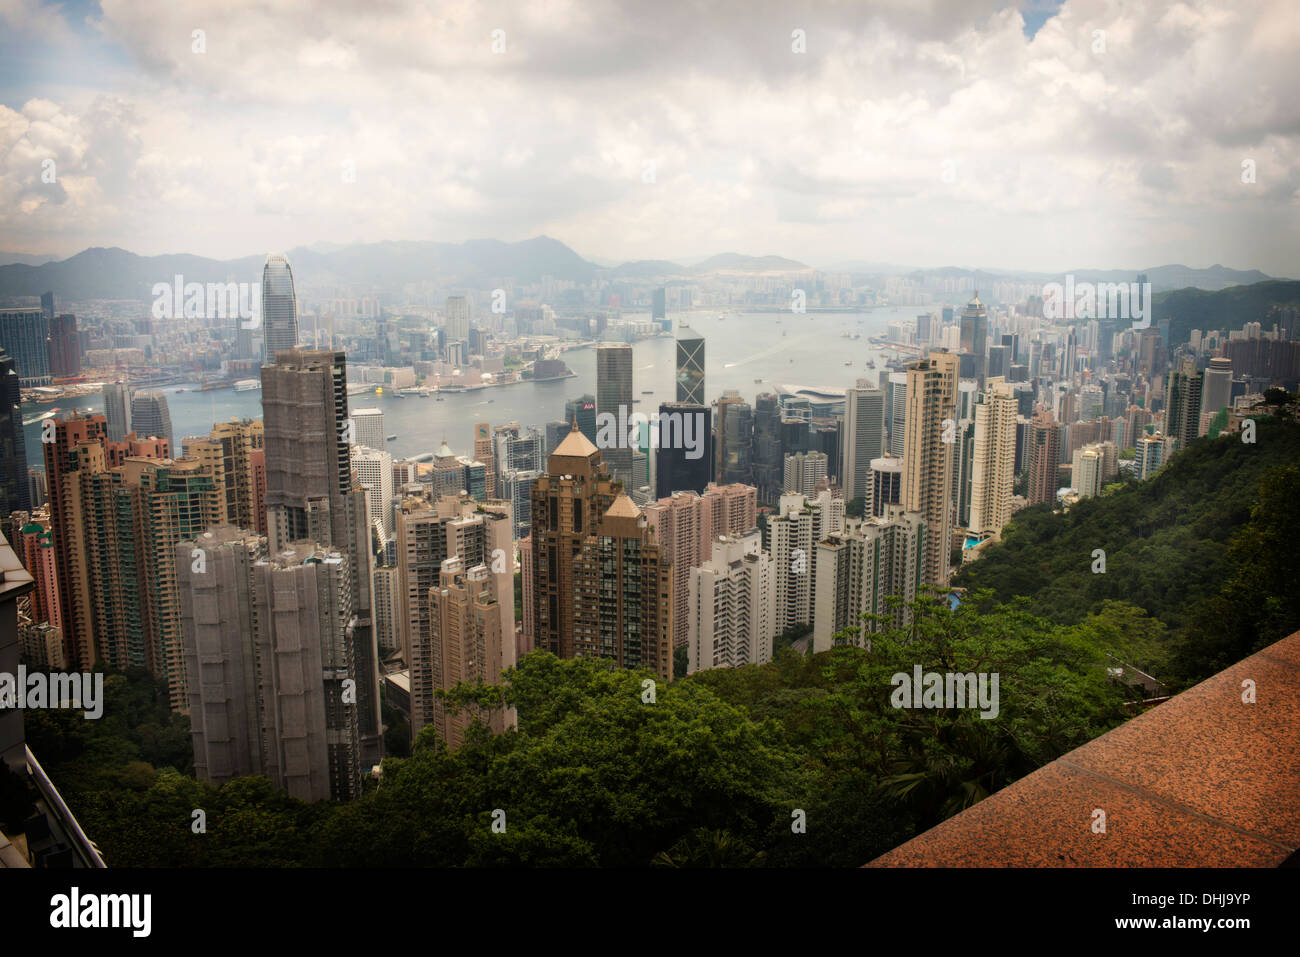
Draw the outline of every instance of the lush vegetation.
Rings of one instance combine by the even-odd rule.
[[[526,656],[500,686],[461,687],[446,694],[450,706],[515,707],[519,727],[496,737],[476,727],[453,753],[427,728],[410,754],[386,759],[381,782],[352,804],[302,804],[253,777],[213,786],[191,778],[187,719],[167,712],[165,689],[143,672],[108,677],[104,718],[87,722],[76,712],[28,713],[28,740],[112,866],[855,866],[868,860],[1123,721],[1130,692],[1107,679],[1108,654],[1174,683],[1195,681],[1300,627],[1300,589],[1295,589],[1294,535],[1300,527],[1300,424],[1281,416],[1261,419],[1253,446],[1233,434],[1195,443],[1149,482],[1117,483],[1061,515],[1039,506],[1016,515],[1001,544],[961,573],[969,593],[956,609],[927,597],[913,604],[913,625],[874,635],[870,653],[850,646],[807,657],[782,648],[769,665],[709,671],[647,689],[649,675],[590,660],[561,661],[544,652]],[[894,708],[892,676],[922,671],[999,674],[999,714],[993,721],[968,708]],[[0,782],[0,812],[21,818],[22,801]],[[1105,550],[1106,572],[1093,574],[1094,549]],[[395,712],[384,710],[394,736],[403,734]],[[195,830],[195,810],[203,810],[207,828]]]
[[[974,589],[989,589],[997,602],[1023,595],[1034,613],[1062,624],[1077,623],[1109,602],[1121,600],[1139,608],[1166,626],[1171,636],[1144,662],[1131,662],[1178,686],[1199,680],[1300,628],[1296,604],[1294,538],[1300,527],[1300,424],[1288,416],[1258,418],[1256,442],[1244,443],[1238,433],[1195,442],[1147,482],[1125,484],[1101,497],[1084,500],[1061,514],[1042,504],[1017,513],[999,544],[978,561],[964,567],[954,583]],[[1092,572],[1097,548],[1104,552],[1105,573]]]
[[[1153,314],[1155,323],[1170,319],[1168,344],[1175,345],[1187,342],[1192,329],[1208,330],[1212,329],[1239,330],[1248,321],[1264,321],[1272,305],[1300,305],[1300,282],[1288,280],[1270,280],[1262,282],[1232,286],[1213,292],[1191,287],[1160,293],[1154,297]]]
[[[386,760],[382,783],[351,804],[302,805],[255,778],[214,787],[183,774],[184,749],[156,746],[184,732],[184,719],[165,722],[161,734],[147,731],[161,715],[151,707],[117,711],[131,695],[145,700],[154,684],[146,675],[119,681],[103,723],[62,712],[39,714],[29,729],[34,750],[43,755],[83,825],[113,865],[509,865],[692,866],[704,864],[858,865],[1123,720],[1124,691],[1105,680],[1104,653],[1140,656],[1142,646],[1159,641],[1161,627],[1127,606],[1111,605],[1079,625],[1064,627],[1033,617],[1023,602],[977,612],[973,601],[952,612],[944,603],[922,601],[913,628],[879,635],[870,654],[850,646],[806,658],[784,650],[771,665],[707,672],[659,686],[648,702],[644,675],[591,660],[562,661],[544,652],[526,656],[501,687],[458,688],[448,700],[518,708],[519,729],[497,736],[477,731],[454,753],[426,730],[411,757]],[[892,707],[890,677],[919,663],[926,669],[1000,673],[1000,714],[995,721],[965,709],[916,711]],[[206,832],[191,828],[197,808],[206,812]],[[504,834],[491,828],[497,809],[505,813]]]

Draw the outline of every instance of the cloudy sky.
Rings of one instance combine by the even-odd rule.
[[[68,255],[95,244],[146,253],[183,252],[226,258],[319,242],[554,236],[597,260],[702,256],[724,251],[784,255],[822,266],[846,260],[1044,270],[1218,264],[1300,275],[1300,6],[1291,0],[1166,3],[1128,0],[894,0],[832,3],[567,0],[502,4],[392,0],[341,3],[143,0],[47,3],[0,0],[0,251]]]

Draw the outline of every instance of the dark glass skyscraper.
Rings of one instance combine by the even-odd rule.
[[[612,416],[612,422],[626,421],[633,411],[633,351],[630,345],[600,345],[597,350],[597,408],[598,426],[604,416]],[[602,458],[614,479],[631,487],[632,475],[632,448],[627,445],[626,436],[617,427],[614,431],[616,443],[612,447],[601,449]],[[598,437],[602,432],[597,428]],[[595,445],[600,446],[599,438]]]
[[[174,439],[168,403],[164,393],[158,390],[144,390],[134,394],[131,401],[131,428],[140,439],[154,437],[166,439],[175,455]]]
[[[0,309],[0,346],[13,360],[22,388],[50,385],[51,381],[49,357],[49,321],[40,309]]]
[[[711,480],[714,456],[710,409],[706,406],[687,403],[662,403],[659,408],[658,448],[655,453],[656,472],[655,491],[656,498],[669,497],[673,492],[690,490],[702,494]],[[687,421],[687,417],[691,417],[689,426],[694,448],[686,448],[679,430]]]
[[[13,510],[30,510],[30,498],[19,382],[13,359],[0,349],[0,516],[7,518]]]
[[[960,325],[961,336],[960,341],[961,351],[974,356],[974,376],[982,385],[986,375],[987,310],[976,294],[963,310]]]
[[[565,423],[571,427],[575,419],[582,434],[594,445],[597,437],[596,422],[596,397],[587,393],[583,395],[566,401],[564,415]]]

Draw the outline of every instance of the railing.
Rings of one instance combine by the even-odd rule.
[[[55,816],[74,845],[74,849],[87,868],[107,868],[96,845],[89,839],[64,801],[53,783],[48,777],[29,747],[25,746],[26,760],[29,774],[46,803],[52,815]]]

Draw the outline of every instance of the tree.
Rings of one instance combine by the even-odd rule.
[[[850,500],[846,505],[846,516],[859,518],[863,517],[865,509],[865,498],[861,497],[857,497]]]

